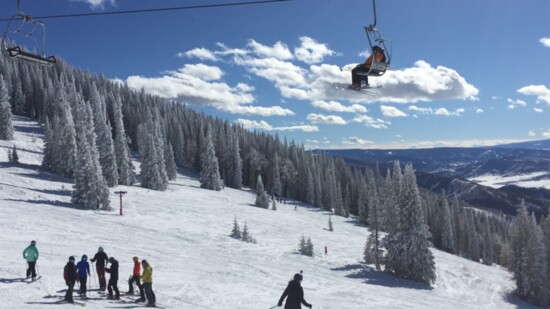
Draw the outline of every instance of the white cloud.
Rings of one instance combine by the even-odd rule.
[[[476,111],[477,114],[485,112],[484,111],[484,110],[480,108],[477,108]]]
[[[550,47],[550,38],[546,37],[544,38],[542,38],[539,40],[541,44],[542,43],[544,46],[549,47]]]
[[[450,111],[445,108],[438,108],[434,109],[430,108],[426,108],[418,107],[414,105],[408,106],[408,110],[415,112],[418,114],[430,115],[447,116],[461,116],[461,114],[465,112],[465,108],[458,108],[454,111]],[[482,109],[481,112],[483,112]]]
[[[322,62],[326,56],[331,56],[337,54],[328,48],[326,44],[318,43],[313,39],[309,37],[300,37],[301,44],[299,47],[295,48],[294,53],[297,59],[304,62],[308,64],[312,64]]]
[[[344,138],[342,139],[342,143],[345,145],[354,147],[358,147],[363,146],[370,145],[374,144],[374,142],[369,140],[365,140],[354,136],[346,138]]]
[[[536,106],[533,110],[538,113],[543,113],[543,109],[539,108],[536,108]]]
[[[352,121],[365,124],[365,126],[370,127],[377,129],[387,129],[391,122],[383,120],[384,119],[375,119],[367,115],[361,115],[356,117],[352,120]]]
[[[281,87],[289,85],[294,85],[303,86],[307,85],[306,74],[306,70],[289,62],[283,61],[274,57],[258,59],[258,58],[235,56],[234,60],[236,64],[246,67],[251,73],[264,78],[275,83],[276,86]]]
[[[104,8],[105,4],[110,4],[114,6],[115,4],[115,0],[72,0],[75,1],[88,3],[92,8],[100,8],[100,9]]]
[[[374,94],[370,96],[363,93],[346,89],[352,79],[350,71],[355,64],[345,65],[342,70],[338,66],[325,64],[310,66],[310,71],[307,84],[287,84],[288,88],[301,89],[300,96],[294,97],[288,90],[282,94],[290,98],[317,100],[349,100],[355,102],[380,102],[411,103],[420,101],[465,100],[476,100],[479,90],[469,83],[454,70],[441,66],[434,68],[424,61],[417,61],[414,67],[400,70],[388,71],[381,77],[373,77],[369,79],[372,86],[382,86],[381,88],[368,90]]]
[[[381,105],[380,108],[384,116],[389,117],[407,117],[408,115],[404,112],[396,108],[397,107]]]
[[[275,43],[273,47],[270,47],[259,43],[252,39],[249,39],[248,45],[252,50],[252,52],[259,56],[266,57],[273,57],[282,60],[286,60],[293,59],[293,56],[287,45],[279,41]]]
[[[223,75],[223,71],[218,67],[214,66],[210,66],[203,64],[187,64],[177,72],[172,73],[177,77],[180,76],[185,77],[186,75],[190,76],[206,81],[211,81],[220,80]]]
[[[537,96],[537,100],[543,101],[550,105],[550,89],[543,85],[529,85],[518,90],[516,91],[522,94],[527,95]]]
[[[507,108],[508,109],[514,109],[519,106],[520,106],[524,107],[528,105],[527,104],[525,101],[518,99],[519,100],[515,100],[508,98],[507,101],[509,104]]]
[[[336,101],[331,101],[327,102],[322,100],[317,100],[312,102],[311,101],[311,105],[317,108],[319,108],[328,111],[335,112],[339,112],[362,113],[366,113],[367,109],[363,106],[358,104],[354,104],[350,106],[345,106],[342,104]]]
[[[203,48],[197,48],[184,52],[179,52],[176,56],[181,58],[185,57],[192,58],[197,58],[201,60],[219,61],[220,59],[211,51],[207,49]]]
[[[528,132],[528,134],[531,138],[532,137],[536,136],[536,133],[535,132],[531,130],[531,131]]]
[[[258,122],[253,120],[239,118],[236,121],[237,123],[242,125],[244,128],[252,130],[257,129],[268,131],[295,131],[314,132],[318,132],[318,127],[314,126],[306,125],[288,126],[278,127],[274,127],[269,124],[264,120]]]
[[[223,43],[219,42],[215,44],[222,49],[219,51],[217,51],[213,52],[217,55],[225,56],[230,55],[239,55],[241,56],[246,55],[250,53],[248,50],[235,48],[230,48]]]
[[[347,121],[342,118],[342,117],[334,115],[326,115],[310,113],[307,117],[308,120],[313,123],[327,124],[346,125]]]
[[[135,89],[143,89],[148,93],[159,96],[163,98],[176,100],[186,103],[197,105],[210,105],[219,110],[236,114],[243,114],[265,116],[285,116],[294,114],[291,110],[276,106],[266,107],[249,105],[255,101],[255,97],[250,92],[255,88],[241,82],[237,86],[233,87],[219,80],[223,75],[223,71],[217,67],[200,64],[188,64],[176,72],[166,72],[163,76],[159,77],[130,76],[125,80],[128,86]]]
[[[550,129],[548,130],[547,131],[542,133],[543,137],[548,138],[550,138]]]

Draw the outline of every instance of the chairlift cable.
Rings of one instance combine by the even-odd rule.
[[[162,8],[144,9],[134,10],[116,11],[104,12],[82,13],[72,14],[52,15],[40,16],[34,17],[41,20],[76,17],[99,16],[113,15],[130,14],[142,13],[157,12],[169,11],[184,10],[222,7],[241,6],[250,5],[265,4],[283,2],[288,2],[293,0],[260,0],[262,1],[244,2],[237,2],[229,3],[213,4],[190,6],[174,7]],[[0,19],[0,22],[5,22],[10,21],[10,18],[6,18],[4,19]]]

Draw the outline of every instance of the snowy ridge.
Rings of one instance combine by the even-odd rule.
[[[56,308],[48,305],[56,301],[65,287],[61,272],[69,256],[92,255],[100,245],[120,262],[120,292],[127,291],[126,279],[132,271],[132,255],[149,260],[153,268],[153,285],[159,305],[169,308],[270,308],[276,304],[289,279],[299,270],[303,270],[305,298],[316,308],[346,309],[361,308],[536,308],[509,295],[515,287],[510,273],[499,267],[489,267],[433,249],[437,270],[437,280],[433,288],[377,272],[361,262],[362,252],[368,233],[365,227],[354,225],[351,219],[333,216],[334,233],[328,231],[328,213],[302,205],[277,205],[277,212],[253,207],[254,197],[249,191],[226,188],[219,192],[201,189],[196,176],[182,170],[165,193],[136,187],[118,187],[111,190],[112,212],[77,210],[70,202],[72,180],[40,171],[42,140],[39,134],[37,139],[32,131],[40,132],[39,126],[16,117],[16,136],[14,141],[0,141],[0,261],[0,308]],[[37,268],[42,276],[40,281],[30,284],[16,280],[23,277],[27,265],[20,254],[32,239],[36,240],[40,255]],[[241,227],[246,222],[257,244],[245,243],[229,237],[235,215]],[[301,233],[311,238],[315,247],[315,257],[311,258],[295,254]],[[86,308],[127,308],[129,304],[106,301],[91,292]],[[21,165],[8,165],[5,150],[14,144],[18,147]],[[124,216],[118,216],[118,198],[112,191],[129,191],[124,198]],[[98,286],[93,276],[88,282],[92,289]],[[324,246],[328,246],[328,255],[324,255]]]

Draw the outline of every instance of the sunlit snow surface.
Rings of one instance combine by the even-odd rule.
[[[124,190],[129,192],[124,198],[124,216],[118,216],[118,197],[112,194],[111,203],[114,208],[111,212],[78,210],[70,202],[71,180],[40,171],[42,136],[33,137],[32,132],[40,129],[33,124],[20,119],[16,123],[18,131],[14,142],[0,141],[0,200],[0,308],[57,308],[49,305],[61,298],[64,290],[63,269],[69,256],[93,255],[98,246],[103,246],[106,252],[120,261],[120,291],[127,292],[126,279],[132,271],[132,255],[149,260],[154,270],[154,287],[159,305],[168,308],[270,308],[276,304],[289,279],[299,270],[303,270],[305,298],[317,308],[535,308],[509,295],[515,286],[511,274],[498,267],[489,267],[435,250],[438,280],[432,289],[376,271],[360,262],[367,233],[366,228],[355,224],[351,219],[332,217],[335,232],[328,232],[328,213],[309,207],[278,204],[278,211],[259,209],[251,206],[254,199],[249,191],[228,189],[217,192],[200,189],[196,176],[181,174],[165,193],[134,187],[118,187],[110,191]],[[37,268],[43,279],[31,284],[18,281],[25,275],[26,264],[21,252],[34,238],[41,253]],[[228,237],[235,215],[242,226],[246,222],[257,244],[247,244]],[[86,308],[133,308],[133,304],[107,301],[93,292]],[[311,238],[315,247],[315,258],[294,254],[301,234]],[[18,146],[21,165],[16,167],[8,164],[5,150],[14,143]],[[89,282],[92,288],[98,287],[93,276]],[[328,246],[328,255],[324,255],[324,246]]]
[[[515,185],[520,187],[529,188],[541,188],[550,189],[550,173],[544,172],[536,172],[532,173],[517,175],[507,176],[487,174],[467,179],[480,184],[484,186],[488,186],[497,189],[507,185]]]

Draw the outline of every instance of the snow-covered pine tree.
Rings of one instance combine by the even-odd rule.
[[[315,187],[313,176],[311,169],[307,169],[307,174],[306,193],[305,197],[306,203],[311,204],[309,205],[314,205],[315,201]]]
[[[453,234],[453,229],[451,216],[452,216],[448,202],[444,191],[442,195],[441,220],[441,248],[445,251],[454,254],[456,250],[455,238]]]
[[[306,255],[307,251],[306,244],[306,240],[304,235],[302,233],[298,247],[298,253],[302,255]]]
[[[481,257],[480,250],[480,246],[478,233],[476,229],[474,213],[472,209],[465,214],[467,230],[467,248],[466,257],[476,262],[479,262]]]
[[[168,186],[168,181],[164,159],[163,138],[160,129],[158,112],[154,111],[156,117],[153,118],[151,111],[148,111],[145,116],[146,121],[138,126],[138,143],[141,160],[141,186],[147,188],[162,191],[166,190]]]
[[[513,272],[517,287],[516,292],[520,297],[525,298],[530,294],[530,287],[527,266],[527,245],[531,237],[531,226],[524,200],[522,200],[517,211],[517,214],[513,221],[510,233],[511,239],[511,247],[513,254]]]
[[[240,189],[242,186],[242,160],[240,154],[239,138],[233,129],[229,129],[227,133],[229,138],[228,143],[229,143],[228,156],[229,154],[228,163],[228,173],[226,181],[227,186],[233,188]]]
[[[203,141],[203,145],[201,145],[201,167],[200,178],[201,188],[207,188],[205,189],[220,191],[223,187],[223,183],[221,179],[219,171],[218,160],[215,154],[214,146],[212,141],[211,130],[209,129]]]
[[[12,116],[10,102],[9,92],[8,87],[2,75],[0,73],[0,140],[13,140],[13,132],[14,130],[12,120]]]
[[[548,304],[550,299],[549,283],[547,275],[547,267],[546,262],[547,258],[543,232],[540,226],[538,225],[534,213],[530,217],[530,221],[531,231],[529,240],[527,244],[526,252],[527,272],[526,276],[528,285],[529,292],[526,297],[527,301],[539,306],[544,306]]]
[[[78,150],[77,161],[75,169],[75,183],[71,201],[82,208],[89,209],[101,209],[106,210],[110,209],[109,202],[109,191],[103,176],[99,161],[99,156],[95,142],[96,136],[94,132],[93,123],[92,112],[89,106],[84,103],[81,98],[77,104],[77,130]]]
[[[169,141],[165,141],[164,157],[166,166],[166,170],[167,174],[169,180],[175,180],[177,176],[177,167],[175,162],[173,149]]]
[[[400,212],[399,213],[399,223],[396,229],[389,231],[385,241],[387,252],[385,261],[386,271],[392,272],[397,276],[403,278],[424,283],[429,285],[435,281],[435,265],[434,258],[430,250],[429,233],[425,220],[419,192],[416,182],[416,178],[412,167],[409,163],[405,168],[402,180],[400,192],[398,199]]]
[[[21,81],[20,79],[16,79],[14,84],[13,87],[13,110],[14,114],[19,115],[25,115],[25,105],[26,101],[25,94],[23,93]]]
[[[273,162],[273,169],[272,174],[273,172],[272,187],[271,194],[277,197],[281,196],[282,190],[280,178],[279,162],[278,157],[278,155],[275,151]]]
[[[13,164],[15,164],[19,163],[19,157],[17,151],[17,149],[15,145],[14,144],[11,151],[7,151],[9,152],[8,161]]]
[[[92,84],[91,88],[90,101],[93,113],[95,133],[97,137],[96,140],[102,172],[108,186],[113,187],[117,185],[119,180],[118,169],[116,163],[116,158],[114,145],[112,137],[112,129],[107,119],[105,101],[103,97],[99,92],[95,84]]]
[[[123,120],[122,105],[120,97],[110,93],[109,97],[113,108],[115,131],[115,135],[114,146],[116,158],[116,163],[118,170],[119,184],[128,186],[133,184],[135,180],[135,174],[132,168],[132,164]]]
[[[232,231],[230,237],[238,239],[241,239],[242,237],[241,231],[237,221],[236,217],[235,217]]]
[[[277,209],[276,202],[274,198],[272,201],[272,210],[276,211]]]
[[[262,175],[258,175],[258,177],[256,187],[256,195],[255,206],[262,208],[269,208],[269,197],[264,189],[264,187],[261,176]]]
[[[546,248],[546,261],[547,277],[550,281],[550,215],[546,215],[546,217],[542,218],[541,221],[541,227],[543,232],[545,248]]]
[[[242,232],[241,236],[241,240],[245,242],[251,242],[251,237],[249,231],[248,232],[247,222],[245,221]]]
[[[309,256],[313,256],[314,254],[314,247],[310,237],[309,236],[306,242],[305,253],[305,255]]]
[[[512,250],[514,256],[513,269],[517,287],[516,292],[520,297],[534,304],[542,306],[548,304],[549,299],[548,284],[548,276],[546,249],[544,241],[544,235],[542,229],[538,226],[534,215],[529,216],[523,199],[518,210],[518,214],[514,219],[512,224],[511,237]]]
[[[334,207],[334,211],[336,215],[341,216],[345,216],[345,212],[343,202],[343,198],[342,194],[341,183],[338,181],[336,184],[336,188],[334,202],[335,200]]]
[[[380,271],[380,266],[383,261],[383,252],[381,248],[380,235],[382,220],[380,202],[378,195],[378,191],[374,177],[369,177],[368,181],[368,185],[372,193],[369,200],[368,218],[368,228],[370,233],[367,239],[364,255],[365,262],[371,264],[375,264],[376,269]]]
[[[56,90],[55,99],[55,103],[57,107],[57,117],[52,126],[54,132],[53,139],[54,151],[53,153],[57,160],[54,161],[53,171],[66,177],[73,178],[77,157],[77,146],[75,126],[71,110],[71,106],[67,98],[66,89],[61,82],[60,82]]]
[[[331,215],[329,215],[328,223],[328,227],[329,231],[332,231],[330,232],[334,231],[333,226],[333,224],[331,219]]]

